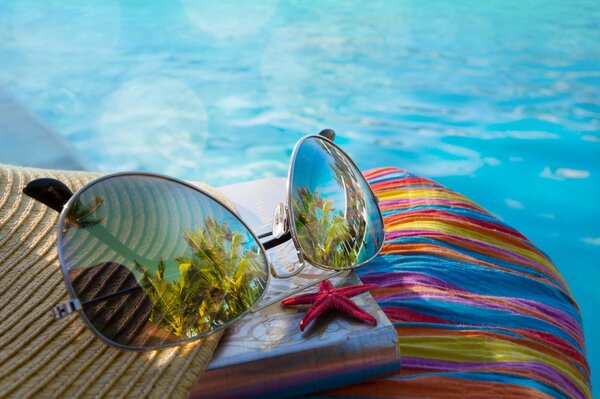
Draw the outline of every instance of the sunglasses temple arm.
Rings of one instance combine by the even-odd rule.
[[[144,288],[138,285],[132,287],[118,291],[117,292],[98,297],[96,297],[87,301],[81,302],[81,305],[86,305],[101,301],[107,300],[115,297],[131,293],[137,291],[138,291]]]
[[[129,259],[142,264],[149,264],[154,263],[150,260],[141,256],[130,249],[120,241],[102,225],[95,225],[94,227],[89,229],[90,233],[109,247],[115,252],[126,259]],[[81,303],[81,306],[99,301],[107,300],[115,297],[128,294],[132,292],[144,288],[139,285],[122,290],[86,301]]]
[[[268,250],[280,245],[283,244],[291,239],[291,233],[288,231],[280,237],[271,239],[263,242],[261,242],[265,250]],[[273,235],[272,233],[267,233],[259,236],[257,237],[260,239],[270,236],[274,236]]]
[[[73,193],[65,184],[58,180],[50,178],[38,178],[28,183],[22,190],[24,194],[44,204],[50,208],[60,213],[64,206],[73,195]]]
[[[340,275],[349,271],[347,270],[342,270],[322,276],[308,284],[294,289],[281,296],[280,296],[265,303],[260,303],[258,307],[251,310],[250,309],[250,313],[255,313],[260,311],[268,307],[289,297],[307,289],[314,286],[323,281]]]
[[[109,294],[91,299],[87,301],[81,301],[78,299],[72,299],[62,304],[57,305],[53,307],[52,311],[56,320],[64,317],[74,312],[74,311],[81,310],[83,306],[110,299],[123,295],[138,291],[144,288],[138,285],[132,287]]]

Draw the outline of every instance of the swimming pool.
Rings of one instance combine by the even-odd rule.
[[[571,287],[583,313],[589,360],[594,371],[600,366],[600,327],[595,310],[600,306],[596,285],[600,278],[600,211],[597,202],[600,189],[600,10],[595,1],[489,1],[428,2],[424,1],[319,1],[309,6],[301,2],[259,1],[249,5],[221,2],[217,6],[186,0],[177,3],[104,0],[57,1],[11,0],[0,3],[0,88],[11,93],[73,144],[91,170],[150,170],[217,185],[271,176],[285,176],[293,144],[303,135],[329,126],[338,132],[339,142],[363,169],[386,165],[399,166],[435,179],[472,198],[528,236],[553,258]]]

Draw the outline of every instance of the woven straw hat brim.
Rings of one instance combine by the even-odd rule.
[[[63,181],[74,191],[100,175],[96,173],[56,171],[0,165],[0,397],[24,398],[29,397],[127,397],[186,398],[193,388],[199,375],[206,367],[217,345],[222,333],[218,332],[200,341],[161,350],[136,352],[117,349],[106,344],[93,333],[77,314],[55,322],[50,313],[51,307],[69,299],[58,260],[56,243],[58,214],[44,205],[22,194],[23,187],[30,181],[39,177],[50,177]],[[230,205],[221,195],[208,187],[202,187]]]

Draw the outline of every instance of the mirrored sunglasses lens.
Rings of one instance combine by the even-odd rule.
[[[377,203],[361,173],[341,150],[326,140],[319,137],[309,137],[302,142],[297,150],[291,176],[291,220],[297,241],[306,259],[315,265],[336,270],[355,267],[370,260],[379,252],[384,240],[384,229]]]
[[[233,213],[205,194],[181,183],[160,177],[136,175],[121,175],[107,178],[91,185],[71,202],[62,225],[60,246],[61,258],[75,293],[82,303],[84,315],[97,332],[105,338],[123,347],[150,348],[173,344],[204,335],[242,315],[260,299],[268,281],[268,264],[264,253],[254,237]]]

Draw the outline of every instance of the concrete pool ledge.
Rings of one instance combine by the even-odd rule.
[[[7,92],[0,88],[0,163],[43,168],[73,170],[84,170],[83,163],[72,146],[67,141]]]

